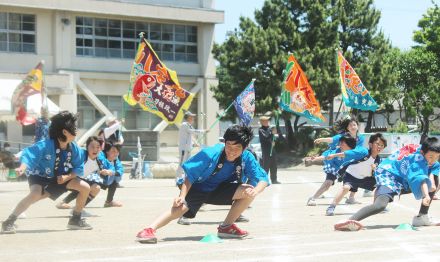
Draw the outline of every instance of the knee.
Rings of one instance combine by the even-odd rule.
[[[89,184],[83,181],[82,180],[79,184],[79,191],[83,193],[89,193],[91,190],[91,188]]]
[[[96,185],[92,185],[90,188],[90,193],[93,193],[91,194],[96,195],[100,192],[101,188],[100,186],[95,184]]]
[[[34,192],[36,191],[32,192],[28,195],[28,198],[31,202],[35,202],[41,199],[42,197],[42,196],[41,192]]]

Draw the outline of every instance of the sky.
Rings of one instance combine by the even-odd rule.
[[[375,7],[381,11],[381,18],[379,24],[379,28],[381,28],[386,36],[390,39],[393,45],[402,49],[408,49],[415,44],[412,40],[413,32],[418,29],[417,25],[419,21],[426,12],[429,7],[433,6],[431,0],[374,0]],[[225,19],[224,24],[217,24],[215,31],[215,42],[222,42],[225,40],[227,31],[231,31],[238,27],[240,15],[253,18],[255,9],[259,9],[263,6],[264,0],[215,0],[216,9],[225,11]],[[435,3],[440,4],[440,0],[434,0]]]

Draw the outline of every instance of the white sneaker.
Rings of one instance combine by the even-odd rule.
[[[354,198],[348,198],[345,202],[345,204],[351,205],[356,204],[360,204],[362,203],[358,201]]]
[[[177,222],[178,224],[183,225],[191,225],[191,223],[190,219],[182,216],[182,217],[179,218]]]
[[[310,197],[307,202],[307,206],[316,206],[316,202],[314,198]]]
[[[438,226],[440,225],[440,221],[434,221],[432,217],[431,217],[426,214],[422,214],[424,215],[419,215],[414,217],[412,221],[412,225],[415,227],[426,226]]]
[[[374,196],[373,191],[365,190],[363,194],[363,197],[373,197]]]

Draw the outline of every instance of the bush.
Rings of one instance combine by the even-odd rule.
[[[408,133],[408,130],[407,123],[403,121],[399,120],[393,125],[393,126],[387,129],[387,132],[394,133]]]

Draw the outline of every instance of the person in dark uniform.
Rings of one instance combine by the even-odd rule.
[[[272,184],[281,184],[277,179],[277,164],[275,148],[274,149],[275,143],[275,135],[277,132],[275,128],[269,128],[269,122],[271,117],[270,112],[260,117],[260,122],[261,126],[259,129],[259,137],[261,146],[262,154],[262,166],[265,171],[270,174]]]

